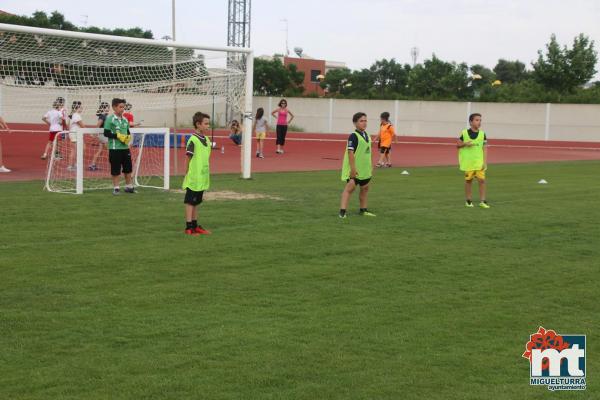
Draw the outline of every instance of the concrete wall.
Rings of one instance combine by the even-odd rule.
[[[399,135],[413,136],[454,137],[467,125],[468,115],[475,112],[483,114],[484,128],[492,138],[503,139],[585,141],[600,141],[600,105],[501,103],[404,101],[288,98],[288,106],[297,118],[292,123],[309,132],[338,133],[346,133],[354,128],[351,121],[352,114],[360,110],[368,114],[370,125],[370,131],[374,132],[377,128],[380,112],[388,111]],[[280,98],[267,98],[255,97],[255,105],[265,107],[270,104],[273,109]]]
[[[483,113],[484,127],[491,138],[506,139],[583,141],[600,141],[600,105],[488,103],[433,102],[415,101],[353,100],[320,98],[287,98],[289,107],[295,116],[292,125],[302,128],[305,132],[324,133],[347,133],[353,129],[352,116],[357,111],[367,112],[370,130],[373,134],[377,129],[380,112],[388,111],[399,135],[413,136],[454,137],[467,125],[467,117],[470,112]],[[96,119],[94,114],[100,101],[109,101],[114,97],[124,97],[134,105],[134,114],[138,121],[143,119],[144,126],[173,126],[173,97],[168,94],[103,92],[101,96],[97,93],[75,94],[52,88],[36,90],[0,85],[0,113],[8,122],[39,123],[57,95],[65,97],[68,105],[73,99],[84,102],[84,123],[93,124]],[[215,122],[221,126],[225,125],[225,98],[177,95],[178,126],[191,126],[191,119],[194,112],[203,111],[211,114],[214,103]],[[277,107],[280,97],[254,97],[254,110],[263,106],[273,128],[275,121],[269,113]]]

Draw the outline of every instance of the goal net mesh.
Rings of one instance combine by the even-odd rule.
[[[58,134],[54,140],[51,154],[49,155],[46,182],[46,189],[52,192],[77,193],[77,172],[81,168],[82,189],[86,191],[102,189],[111,189],[113,185],[111,178],[107,147],[101,129],[84,129],[74,134],[65,132]],[[167,129],[146,128],[142,129],[133,128],[132,133],[133,138],[130,143],[130,150],[133,168],[132,175],[134,186],[161,189],[168,189],[169,178],[165,175],[170,171],[164,167],[169,158],[165,159],[165,140],[169,141],[169,133]],[[78,159],[77,152],[82,151],[82,156]],[[83,141],[78,147],[78,140]]]
[[[2,87],[2,102],[0,111],[13,121],[29,117],[34,113],[38,122],[41,114],[50,109],[56,97],[63,97],[68,111],[72,101],[81,101],[88,115],[93,115],[102,101],[108,102],[115,97],[125,98],[143,119],[152,121],[152,126],[160,122],[168,126],[175,106],[181,111],[182,119],[195,111],[209,111],[213,104],[222,107],[227,106],[235,113],[241,113],[246,79],[244,53],[205,50],[191,47],[171,47],[167,41],[139,40],[135,43],[125,42],[123,38],[105,35],[83,35],[71,37],[49,33],[44,34],[6,30],[7,24],[0,28],[0,83]]]

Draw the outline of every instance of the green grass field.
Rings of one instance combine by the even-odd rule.
[[[274,195],[282,200],[207,201],[200,208],[200,222],[214,233],[208,237],[184,237],[182,194],[145,190],[134,196],[113,197],[106,191],[79,196],[44,193],[39,182],[0,184],[0,399],[544,399],[599,398],[600,338],[600,208],[600,162],[494,165],[488,173],[491,210],[463,208],[462,177],[456,168],[414,168],[409,176],[401,176],[399,170],[377,170],[370,195],[370,207],[378,218],[358,217],[356,196],[348,220],[337,218],[342,185],[336,172],[260,174],[249,182],[230,175],[213,176],[213,189]],[[529,362],[521,357],[527,339],[540,325],[561,333],[586,334],[590,349],[587,356],[588,390],[581,393],[551,393],[544,387],[529,387]],[[549,185],[537,185],[539,178],[548,179]]]

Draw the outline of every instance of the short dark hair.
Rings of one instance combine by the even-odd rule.
[[[359,122],[357,121],[364,116],[365,118],[367,115],[367,114],[363,112],[358,112],[354,114],[352,119],[353,123]]]
[[[483,116],[479,113],[474,113],[470,114],[469,118],[469,122],[472,122],[473,121],[475,117],[481,117]]]
[[[385,120],[388,121],[389,121],[390,113],[388,112],[382,112],[380,116],[380,118]]]
[[[202,123],[205,118],[211,119],[209,115],[202,112],[196,112],[193,116],[193,127],[196,128],[198,123]]]
[[[117,98],[113,98],[112,101],[112,106],[114,107],[120,104],[126,104],[126,100],[125,99]]]

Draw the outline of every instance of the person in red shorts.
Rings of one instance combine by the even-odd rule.
[[[66,122],[65,117],[63,110],[64,106],[64,98],[60,97],[53,102],[53,108],[46,113],[42,119],[49,127],[49,139],[47,144],[41,157],[42,160],[47,160],[48,152],[51,150],[53,142],[57,134],[63,130],[63,127]],[[57,154],[56,157],[59,158],[61,154]]]

